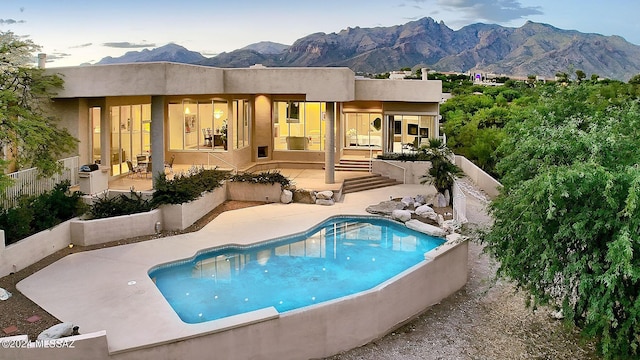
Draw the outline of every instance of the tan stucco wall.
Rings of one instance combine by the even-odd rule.
[[[338,102],[354,100],[354,74],[349,68],[258,68],[256,69],[225,69],[225,91],[229,93],[250,94],[306,94],[306,101],[334,101]]]
[[[269,160],[272,158],[273,148],[273,140],[272,111],[272,102],[270,97],[265,95],[259,95],[255,97],[254,108],[254,120],[252,130],[253,137],[252,142],[253,153],[252,160],[257,162],[257,146],[269,146],[267,157],[259,160]]]
[[[48,69],[47,73],[56,73],[61,74],[65,82],[65,88],[58,93],[58,97],[92,97],[115,96],[193,94],[224,93],[223,74],[223,69],[210,67],[158,62],[160,63],[138,63],[55,68]]]
[[[355,79],[355,100],[399,101],[406,102],[433,102],[438,103],[441,99],[441,94],[442,84],[440,80],[398,80],[376,79]]]

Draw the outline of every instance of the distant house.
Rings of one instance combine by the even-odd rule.
[[[441,82],[431,80],[395,81],[357,78],[348,68],[269,68],[262,66],[232,69],[160,62],[85,66],[46,69],[51,73],[60,73],[65,81],[64,89],[55,98],[53,109],[73,135],[79,139],[78,152],[81,163],[99,163],[109,169],[110,178],[114,179],[128,172],[127,162],[142,156],[152,155],[153,172],[161,171],[165,160],[174,157],[176,164],[217,164],[223,167],[248,168],[254,165],[289,164],[310,168],[326,168],[328,173],[334,171],[331,165],[348,155],[370,156],[381,152],[402,151],[402,144],[413,143],[416,138],[439,137],[438,121],[439,103],[442,99]]]

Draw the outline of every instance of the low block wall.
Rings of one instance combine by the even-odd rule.
[[[199,198],[188,203],[180,204],[162,205],[160,208],[162,212],[162,228],[165,230],[183,230],[190,226],[194,223],[226,200],[226,184],[221,187],[214,189],[214,191],[205,193]]]
[[[156,223],[162,221],[162,213],[157,209],[148,212],[91,220],[73,220],[71,223],[71,230],[70,235],[71,243],[84,246],[99,244],[134,237],[151,235],[156,233]]]
[[[282,185],[278,183],[274,184],[259,184],[243,182],[227,182],[227,197],[229,200],[248,201],[255,201],[278,202],[280,201],[280,197],[282,190]]]
[[[455,164],[462,169],[467,176],[481,189],[491,198],[495,198],[499,194],[499,190],[502,186],[502,184],[493,178],[465,157],[456,154],[455,159]]]
[[[421,177],[424,176],[431,167],[431,162],[427,161],[408,161],[386,160],[374,159],[372,162],[372,173],[379,174],[407,184],[420,184]]]
[[[71,220],[62,223],[48,230],[45,230],[21,240],[15,243],[5,246],[5,242],[4,231],[0,230],[1,235],[0,250],[0,277],[4,277],[12,272],[18,271],[68,246],[70,241]]]

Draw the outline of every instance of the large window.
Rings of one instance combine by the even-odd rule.
[[[180,103],[170,103],[168,108],[169,114],[169,146],[170,150],[207,150],[222,151],[227,150],[228,137],[227,139],[229,110],[227,101],[215,99],[203,101],[185,100]]]
[[[382,145],[382,135],[383,117],[381,113],[345,113],[345,146],[353,148],[372,148],[379,149]]]
[[[275,150],[299,150],[320,151],[324,151],[324,128],[325,126],[324,115],[326,111],[326,104],[319,102],[275,101],[273,107],[274,129],[274,146]]]
[[[150,138],[151,104],[138,104],[134,105],[114,106],[110,107],[110,114],[111,148],[110,161],[112,168],[112,175],[117,175],[128,172],[127,161],[135,162],[137,155],[148,155],[151,147]],[[99,140],[100,127],[94,125],[99,124],[99,111],[93,118],[93,125],[94,143]]]
[[[89,112],[90,116],[91,132],[90,136],[91,140],[91,146],[92,150],[91,161],[95,163],[101,163],[101,140],[100,136],[101,132],[100,126],[101,122],[101,107],[92,107]]]
[[[434,136],[434,116],[430,115],[389,115],[389,121],[394,125],[389,127],[392,131],[391,138],[393,139],[392,152],[402,152],[411,151],[423,145],[428,144],[428,139]]]
[[[233,143],[234,149],[239,149],[245,147],[249,145],[249,131],[250,113],[250,109],[249,102],[246,100],[239,99],[241,100],[233,100],[233,116],[234,132]]]

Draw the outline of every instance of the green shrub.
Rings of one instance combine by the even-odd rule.
[[[202,168],[192,168],[187,174],[176,174],[172,180],[168,180],[165,174],[161,173],[156,179],[156,189],[153,195],[153,201],[154,206],[158,206],[162,204],[179,204],[189,202],[199,198],[205,192],[209,192],[222,185],[224,180],[228,178],[228,172],[217,170],[206,170]]]
[[[81,193],[77,191],[69,193],[70,185],[70,181],[66,180],[56,184],[52,190],[37,196],[27,196],[20,199],[17,207],[13,208],[0,210],[0,228],[5,231],[5,240],[6,244],[11,244],[36,233],[53,227],[65,221],[82,214],[86,211],[87,207],[81,200]]]
[[[107,193],[102,197],[97,197],[94,201],[88,213],[90,219],[97,219],[146,212],[152,210],[154,207],[151,201],[144,199],[141,194],[132,191],[127,195],[123,194],[113,197],[109,197]]]
[[[266,172],[254,173],[247,173],[237,174],[230,177],[230,181],[239,182],[246,182],[260,184],[272,184],[279,183],[285,188],[291,185],[291,180],[283,175],[277,171],[272,172],[267,170]]]

